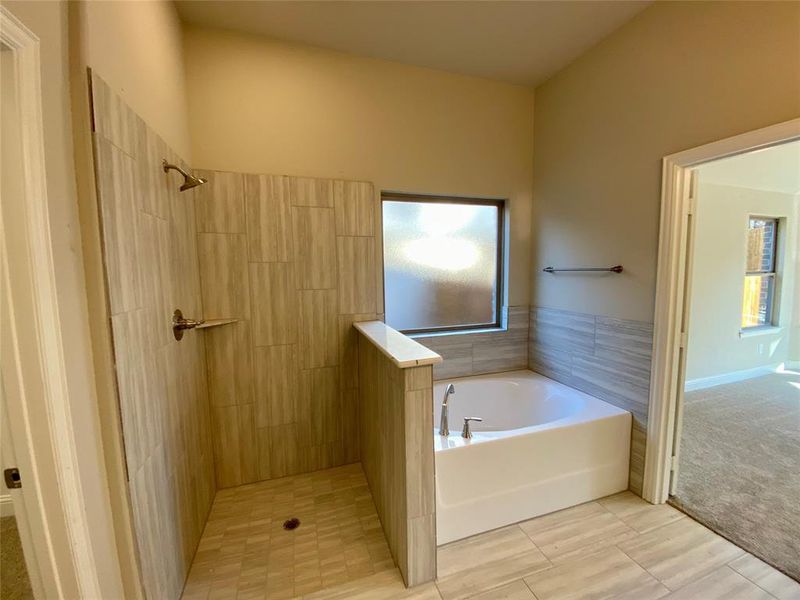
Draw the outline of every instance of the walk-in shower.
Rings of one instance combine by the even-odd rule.
[[[207,183],[207,179],[195,176],[188,173],[178,166],[170,163],[166,159],[162,159],[162,166],[163,170],[166,174],[170,170],[176,170],[184,177],[184,181],[180,188],[180,191],[184,191],[198,186]]]

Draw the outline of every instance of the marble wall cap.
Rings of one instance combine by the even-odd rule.
[[[355,322],[354,326],[361,334],[372,342],[380,351],[394,362],[398,367],[403,368],[438,364],[443,361],[442,357],[419,343],[382,322],[376,321]]]

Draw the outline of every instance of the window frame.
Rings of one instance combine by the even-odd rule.
[[[503,329],[503,321],[505,290],[505,239],[506,199],[417,194],[400,192],[381,191],[381,255],[384,301],[384,314],[386,310],[385,302],[386,294],[386,276],[385,261],[386,245],[383,227],[385,202],[403,202],[445,204],[469,204],[494,207],[498,210],[497,229],[497,242],[494,322],[469,325],[446,326],[400,330],[403,334],[411,336],[420,336],[440,334],[454,334],[490,330]]]
[[[776,310],[778,294],[778,271],[781,225],[781,218],[755,214],[749,214],[747,218],[747,228],[750,229],[750,222],[754,220],[770,221],[774,223],[774,237],[770,262],[771,270],[765,271],[761,270],[751,271],[747,270],[747,263],[745,266],[744,281],[749,277],[757,276],[770,278],[772,282],[771,293],[768,298],[766,323],[747,326],[740,325],[740,333],[752,332],[775,327]],[[744,302],[743,300],[740,312],[740,322],[744,312]],[[745,243],[745,256],[747,256],[748,248],[748,239]]]

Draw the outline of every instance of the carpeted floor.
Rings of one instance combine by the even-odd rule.
[[[16,525],[16,520],[13,516],[0,518],[0,599],[5,600],[11,600],[34,599],[23,556],[21,543]]]
[[[670,502],[691,516],[795,579],[800,580],[800,373],[785,372],[686,393],[677,492]]]

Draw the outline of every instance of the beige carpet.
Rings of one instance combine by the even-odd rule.
[[[0,599],[7,600],[33,599],[33,595],[24,560],[15,517],[2,517],[0,521]]]
[[[778,373],[745,381],[686,393],[678,486],[672,503],[696,519],[795,579],[800,580],[800,374]]]

